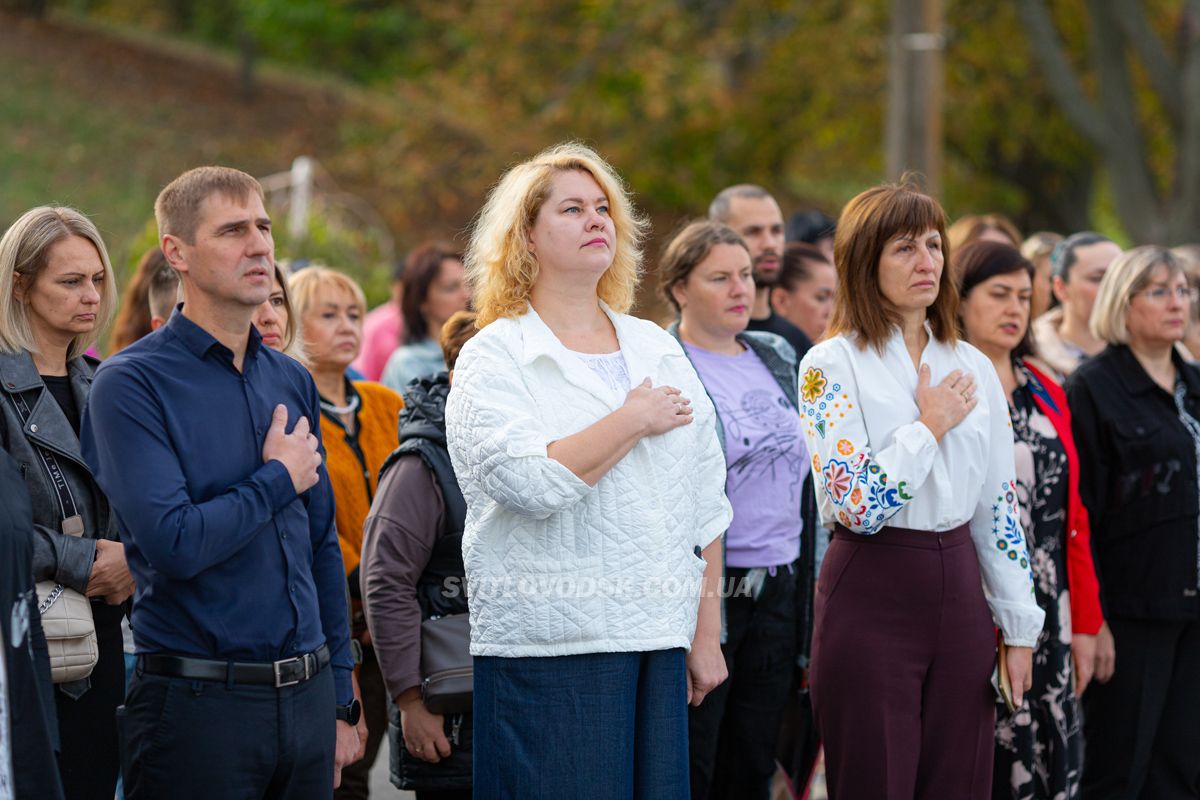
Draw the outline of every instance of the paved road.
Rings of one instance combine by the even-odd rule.
[[[388,800],[415,800],[415,794],[411,792],[400,791],[393,786],[389,780],[388,751],[388,744],[386,740],[382,744],[375,764],[371,772],[370,794],[371,798],[384,798]]]

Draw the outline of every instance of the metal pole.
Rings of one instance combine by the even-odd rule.
[[[298,156],[293,163],[291,173],[291,192],[288,217],[288,228],[291,241],[295,243],[304,241],[307,237],[308,222],[313,186],[314,167],[313,160],[306,156]]]
[[[942,144],[943,67],[942,0],[891,0],[892,15],[889,48],[889,84],[885,141],[886,166],[889,177],[895,180],[908,170],[921,173],[924,190],[935,196],[941,195]]]

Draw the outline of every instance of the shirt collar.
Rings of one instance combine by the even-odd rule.
[[[1146,372],[1128,345],[1110,345],[1114,360],[1118,368],[1118,372],[1128,391],[1132,394],[1140,394],[1162,389]],[[1178,378],[1187,384],[1189,394],[1200,396],[1200,372],[1183,359],[1177,348],[1172,347],[1171,355]]]
[[[181,302],[171,315],[166,325],[175,336],[179,338],[196,357],[202,359],[215,346],[222,352],[232,356],[231,351],[205,330],[182,313],[183,304]],[[261,347],[262,339],[256,328],[251,323],[245,356],[251,360],[256,357]]]

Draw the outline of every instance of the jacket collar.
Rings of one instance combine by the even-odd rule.
[[[611,393],[594,373],[573,353],[567,349],[530,305],[527,313],[516,319],[522,338],[521,364],[526,367],[541,358],[548,358],[556,363],[568,381],[611,404]],[[626,315],[615,313],[601,301],[601,306],[614,326],[621,352],[624,356],[632,383],[636,386],[644,377],[656,375],[658,364],[666,357],[679,354],[664,346],[661,337],[648,336],[643,323]]]
[[[29,353],[23,351],[15,353],[0,353],[0,389],[7,394],[37,391],[37,397],[25,397],[30,407],[30,414],[23,427],[24,435],[31,441],[71,459],[86,469],[87,465],[80,452],[79,440],[57,401],[44,389],[45,385]],[[77,407],[82,415],[94,373],[94,364],[90,357],[80,356],[68,362],[68,375]],[[13,402],[5,398],[6,403]]]
[[[30,354],[24,351],[0,353],[0,388],[9,393],[23,392],[43,387],[44,383]],[[86,398],[86,389],[91,383],[97,361],[88,356],[79,356],[68,362],[68,374],[73,388],[81,387],[85,389],[84,397],[80,397],[76,390],[76,397],[81,409]]]
[[[1111,353],[1111,357],[1116,365],[1118,374],[1130,394],[1141,394],[1163,390],[1146,372],[1128,345],[1110,345],[1107,351]],[[1200,398],[1200,370],[1184,361],[1177,348],[1172,348],[1171,354],[1178,376],[1187,386],[1188,394]]]

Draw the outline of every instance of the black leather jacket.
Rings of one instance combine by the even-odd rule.
[[[78,436],[42,380],[29,353],[0,353],[0,444],[17,463],[29,491],[35,526],[33,568],[35,581],[51,579],[82,592],[86,590],[95,557],[96,539],[118,540],[115,521],[108,504],[81,455]],[[61,534],[62,517],[57,494],[34,446],[43,446],[54,452],[84,522],[84,536],[77,538]],[[82,355],[68,364],[70,382],[78,408],[83,412],[90,389],[96,361]],[[23,425],[13,400],[17,394],[23,398],[31,413],[28,422]]]
[[[1080,459],[1080,494],[1090,513],[1091,534],[1105,615],[1144,619],[1193,620],[1200,616],[1197,567],[1199,497],[1195,443],[1180,418],[1172,395],[1154,383],[1127,346],[1111,346],[1076,369],[1066,383],[1074,436]],[[1186,386],[1185,406],[1191,415],[1200,419],[1200,370],[1174,354],[1177,373]]]

